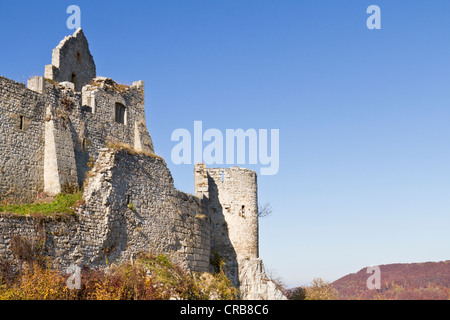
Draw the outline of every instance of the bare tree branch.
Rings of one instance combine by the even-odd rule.
[[[270,203],[266,203],[262,205],[258,205],[258,217],[263,218],[261,217],[266,217],[272,214],[272,208]]]

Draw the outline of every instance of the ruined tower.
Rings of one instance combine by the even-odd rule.
[[[225,271],[233,284],[239,288],[242,297],[249,300],[272,299],[285,299],[282,293],[272,281],[268,279],[262,260],[259,256],[259,236],[257,182],[257,176],[254,171],[240,167],[222,168],[209,168],[204,164],[196,164],[194,169],[195,193],[203,202],[210,220],[210,231],[211,251],[213,258],[223,259]]]
[[[80,92],[83,86],[87,84],[96,77],[96,68],[93,57],[90,52],[88,42],[84,34],[82,29],[78,29],[73,35],[64,38],[54,50],[53,48],[52,60],[52,64],[45,66],[45,78],[58,82],[69,82],[74,83],[75,91]]]
[[[227,265],[230,276],[236,278],[238,274],[238,260],[243,259],[255,259],[259,257],[258,230],[258,211],[257,188],[257,177],[255,172],[251,170],[237,167],[227,168],[208,168],[203,164],[197,164],[195,168],[195,186],[196,196],[207,199],[206,201],[209,214],[211,221],[211,249],[220,252]]]
[[[72,35],[64,38],[52,52],[52,64],[45,67],[45,77],[37,76],[29,79],[26,86],[0,76],[0,159],[0,200],[11,200],[23,202],[34,201],[37,194],[44,192],[53,196],[67,189],[82,186],[89,171],[99,155],[99,150],[112,143],[126,145],[140,152],[154,153],[152,141],[146,126],[145,113],[145,86],[143,81],[135,81],[131,86],[120,84],[109,78],[96,76],[96,66],[83,31],[79,29]]]

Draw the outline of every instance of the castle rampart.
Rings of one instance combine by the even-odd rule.
[[[12,200],[17,201],[34,199],[35,195],[43,190],[44,150],[44,122],[46,103],[42,95],[28,89],[24,85],[0,76],[0,159],[0,200]]]
[[[155,155],[152,140],[146,126],[145,113],[145,86],[143,81],[135,81],[131,86],[119,84],[109,78],[96,76],[95,64],[83,32],[78,29],[73,36],[66,37],[53,52],[52,65],[46,66],[45,77],[33,77],[26,86],[0,76],[0,202],[33,202],[40,193],[53,196],[65,191],[83,189],[83,201],[76,207],[74,215],[41,217],[0,214],[0,258],[15,260],[10,244],[17,235],[30,242],[43,241],[44,254],[52,259],[62,270],[72,264],[80,266],[103,267],[132,259],[142,252],[164,253],[169,255],[188,270],[205,272],[213,270],[209,258],[219,257],[225,261],[225,268],[233,284],[241,290],[243,299],[283,298],[282,294],[267,277],[259,256],[257,178],[255,171],[236,167],[226,169],[208,168],[202,164],[195,165],[195,196],[175,190],[172,176],[164,160]]]
[[[51,78],[35,77],[28,81],[28,89],[21,84],[5,78],[0,77],[0,119],[2,120],[0,144],[0,156],[5,160],[0,163],[0,200],[11,200],[25,202],[33,201],[38,193],[43,192],[55,195],[68,188],[81,187],[98,154],[98,150],[107,145],[121,143],[134,147],[138,151],[153,152],[153,144],[147,129],[145,119],[145,97],[143,81],[135,81],[132,86],[121,85],[108,78],[95,76],[95,65],[91,56],[86,38],[80,29],[73,35],[63,40],[53,52],[53,66],[61,70],[75,70],[79,76],[77,83],[67,82],[69,78],[52,76]]]
[[[29,243],[44,241],[45,254],[51,257],[55,264],[63,270],[72,264],[90,266],[106,266],[112,262],[118,263],[132,259],[142,252],[163,253],[168,254],[187,269],[195,271],[209,271],[210,247],[209,229],[210,223],[199,198],[180,192],[174,188],[172,177],[164,161],[158,157],[126,151],[126,150],[100,149],[99,158],[90,175],[84,195],[84,203],[77,208],[74,216],[39,218],[4,214],[0,216],[0,255],[9,260],[14,258],[11,249],[11,239],[15,236],[24,236]]]
[[[73,83],[75,91],[80,92],[83,86],[89,83],[92,79],[96,77],[96,67],[92,56],[89,50],[89,46],[82,29],[78,29],[73,35],[64,38],[54,50],[53,48],[52,60],[52,64],[45,67],[45,78],[58,82],[69,82]]]

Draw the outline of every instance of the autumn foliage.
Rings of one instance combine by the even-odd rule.
[[[287,291],[287,296],[289,300],[338,300],[338,291],[327,282],[320,278],[314,278],[309,285],[292,289]]]
[[[188,273],[163,255],[156,255],[146,254],[141,256],[136,261],[111,267],[106,270],[97,270],[85,268],[81,272],[81,287],[77,289],[68,289],[67,282],[70,275],[61,272],[51,267],[49,260],[45,263],[34,261],[27,263],[21,270],[14,272],[8,267],[7,263],[3,262],[0,269],[0,300],[159,300],[182,299],[196,300],[219,299],[237,299],[238,291],[232,285],[221,269],[215,274]]]
[[[441,262],[434,262],[403,264],[398,264],[380,265],[381,289],[368,290],[366,282],[370,275],[367,271],[367,269],[363,269],[354,274],[350,274],[330,284],[339,292],[339,299],[384,300],[448,300],[450,297],[450,261],[445,261]]]

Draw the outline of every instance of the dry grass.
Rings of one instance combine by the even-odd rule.
[[[210,299],[233,300],[238,298],[238,292],[222,272],[215,274],[207,274],[189,273],[163,255],[153,255],[149,253],[139,256],[137,261],[125,263],[115,266],[111,266],[108,271],[104,271],[85,268],[81,270],[81,288],[69,290],[67,286],[68,275],[50,267],[50,264],[29,264],[20,272],[14,275],[9,274],[8,268],[0,268],[0,300],[167,300],[172,299],[205,300]]]
[[[119,84],[115,82],[115,81],[111,79],[108,79],[104,81],[96,81],[92,80],[89,84],[89,85],[97,87],[102,87],[106,90],[112,91],[118,93],[122,93],[126,91],[131,88],[131,86],[127,84]]]
[[[53,85],[58,85],[59,83],[58,82],[51,79],[45,78],[44,78],[46,82],[47,82]]]
[[[135,148],[128,144],[122,142],[109,140],[106,144],[106,148],[109,148],[115,150],[123,150],[127,152],[131,155],[136,155],[136,154],[140,155],[144,155],[146,156],[163,160],[163,158],[157,155],[152,152],[143,150],[144,151],[137,151]]]

